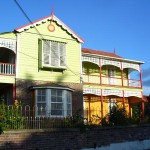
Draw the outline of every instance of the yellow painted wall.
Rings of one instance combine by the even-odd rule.
[[[15,76],[8,76],[0,75],[0,83],[15,83]]]
[[[100,97],[96,96],[91,97],[90,100],[89,102],[89,100],[86,95],[85,97],[84,95],[84,117],[88,119],[87,120],[97,124],[100,117],[100,120],[102,116],[101,115],[101,110],[102,112],[101,105]],[[103,97],[103,117],[107,116],[109,112],[109,98],[107,97]],[[123,99],[121,98],[112,98],[116,100],[116,103],[119,108],[123,108]],[[129,114],[129,105],[128,100],[129,99],[125,98],[125,108],[127,113]]]
[[[11,32],[8,32],[4,33],[0,33],[0,38],[5,38],[16,39],[16,37],[15,33]]]
[[[19,34],[20,38],[19,42],[18,57],[18,78],[36,80],[50,81],[69,82],[79,83],[80,81],[80,53],[80,43],[75,40],[75,39],[59,26],[55,23],[53,21],[53,25],[55,25],[55,31],[53,32],[49,32],[47,28],[47,27],[50,22],[48,22],[42,24],[38,26],[36,26],[37,30],[34,29],[36,28],[32,28]],[[67,69],[63,72],[57,72],[50,70],[39,70],[38,67],[38,39],[42,39],[44,38],[45,39],[63,42],[66,42],[66,58]],[[43,35],[38,35],[37,31],[38,29],[38,32],[42,34]]]

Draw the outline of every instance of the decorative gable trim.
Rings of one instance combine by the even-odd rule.
[[[67,30],[67,32],[71,34],[74,38],[76,38],[79,42],[84,43],[84,40],[80,37],[66,25],[59,19],[53,14],[54,15],[51,15],[47,17],[41,19],[34,22],[18,28],[14,30],[18,32],[22,32],[28,30],[29,30],[29,29],[39,25],[48,21],[52,21],[52,20],[57,22],[60,26],[62,26],[63,29]]]

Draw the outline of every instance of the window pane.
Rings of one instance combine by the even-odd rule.
[[[65,54],[66,56],[65,51],[65,44],[63,43],[59,43],[59,47],[60,55],[60,66],[65,66]]]
[[[46,90],[44,89],[38,89],[37,92],[37,102],[45,102],[46,100]]]
[[[63,116],[63,110],[51,110],[51,115],[58,116]]]
[[[51,89],[51,95],[56,96],[56,90],[55,89]]]
[[[59,115],[62,116],[63,114],[63,104],[61,103],[52,103],[51,106],[51,115],[57,115],[55,116]]]
[[[56,100],[57,100],[55,96],[52,96],[51,98],[51,102],[56,102]]]
[[[62,97],[57,97],[57,102],[62,102]]]
[[[57,90],[57,94],[58,96],[62,96],[62,90]]]
[[[63,109],[63,103],[51,103],[51,109]]]
[[[71,103],[71,92],[67,91],[67,103]]]
[[[40,115],[45,116],[46,114],[46,103],[38,103],[37,106],[37,115]]]
[[[58,47],[58,43],[56,42],[52,42],[51,40],[51,66],[59,66],[59,58]]]

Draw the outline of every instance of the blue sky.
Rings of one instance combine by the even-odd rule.
[[[49,15],[51,14],[52,7],[54,7],[54,11],[55,15],[74,31],[83,38],[86,42],[81,46],[83,47],[111,52],[113,52],[116,48],[116,54],[128,59],[136,60],[146,62],[142,66],[143,78],[144,94],[149,95],[150,93],[150,0],[17,0],[28,16],[30,20],[34,21]],[[14,0],[2,0],[1,3],[1,7],[0,12],[1,16],[0,27],[0,33],[2,32],[13,31],[14,29],[26,24],[29,23],[27,19],[20,10],[16,4]]]

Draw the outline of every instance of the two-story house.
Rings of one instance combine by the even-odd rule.
[[[140,65],[144,63],[142,62],[125,59],[113,53],[105,52],[82,48],[81,49],[81,44],[85,42],[74,32],[53,14],[52,15],[18,28],[11,32],[0,33],[0,101],[9,104],[13,104],[15,100],[21,101],[23,106],[34,106],[36,116],[47,116],[51,117],[58,116],[62,117],[70,115],[77,110],[81,109],[81,110],[85,109],[84,116],[90,118],[96,112],[96,114],[102,117],[108,113],[113,105],[117,104],[122,105],[128,109],[129,114],[131,114],[131,104],[139,102],[143,102],[142,97],[142,78]],[[139,79],[131,79],[129,74],[135,70],[139,72]]]

